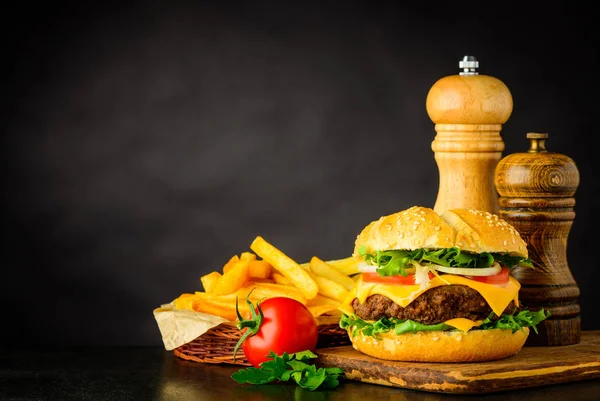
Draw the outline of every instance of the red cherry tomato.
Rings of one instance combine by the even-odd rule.
[[[293,299],[284,297],[276,297],[264,300],[254,309],[257,315],[248,320],[240,320],[238,327],[248,327],[251,332],[256,330],[255,334],[249,333],[244,333],[247,337],[241,339],[243,351],[249,363],[256,367],[270,358],[267,357],[271,351],[280,356],[285,352],[292,353],[308,350],[314,351],[318,340],[318,331],[317,322],[315,318],[305,305]],[[255,325],[248,323],[244,326],[244,322],[251,322],[260,316],[259,307],[262,312],[262,321]]]
[[[472,280],[484,283],[500,285],[508,283],[509,279],[509,269],[502,267],[501,271],[495,275],[489,276],[464,276]]]
[[[383,284],[411,285],[415,285],[415,274],[410,274],[406,276],[399,275],[395,276],[381,276],[377,273],[363,273],[363,277],[362,275],[363,282],[367,282]],[[432,279],[435,275],[429,271],[429,278]]]

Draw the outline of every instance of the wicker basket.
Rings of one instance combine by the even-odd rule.
[[[233,351],[237,343],[241,337],[242,331],[237,328],[234,323],[226,322],[214,327],[192,341],[174,349],[174,355],[185,360],[196,362],[219,364],[232,364],[246,366],[250,366],[241,349],[238,351],[234,364],[233,355]],[[317,344],[317,348],[324,348],[342,346],[351,344],[346,331],[339,327],[339,317],[333,316],[321,316],[317,319],[319,335]]]

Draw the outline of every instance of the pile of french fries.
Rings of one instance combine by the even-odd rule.
[[[236,303],[242,316],[250,313],[246,298],[254,302],[275,297],[287,297],[292,298],[307,306],[314,317],[339,314],[337,308],[355,284],[353,277],[357,275],[357,262],[351,257],[336,260],[324,261],[314,255],[308,263],[298,263],[258,235],[250,246],[251,252],[245,252],[234,256],[223,266],[222,271],[214,271],[205,275],[200,278],[204,291],[181,294],[174,302],[176,309],[187,309],[219,316],[231,321],[237,320]]]

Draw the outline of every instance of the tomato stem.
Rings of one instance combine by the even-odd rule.
[[[238,304],[238,299],[236,296],[236,313],[238,317],[237,327],[241,330],[245,328],[247,329],[235,346],[233,353],[233,361],[235,364],[236,356],[237,352],[239,348],[247,338],[257,333],[262,323],[264,316],[263,312],[260,306],[260,302],[257,303],[256,308],[250,300],[249,297],[252,292],[251,290],[246,299],[246,301],[250,308],[251,315],[251,319],[244,319],[241,315],[239,311]],[[258,314],[256,313],[256,309],[258,309]]]

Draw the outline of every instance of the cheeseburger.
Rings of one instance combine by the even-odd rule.
[[[529,334],[530,328],[537,332],[536,325],[549,316],[543,309],[535,312],[526,310],[520,305],[518,295],[521,284],[510,275],[510,269],[518,265],[531,267],[526,245],[516,230],[498,216],[478,210],[462,209],[447,210],[441,216],[429,208],[415,206],[401,212],[382,217],[366,226],[356,239],[354,257],[358,259],[361,273],[351,294],[341,307],[343,314],[339,325],[347,330],[354,348],[370,356],[388,360],[434,362],[462,362],[495,360],[511,356],[521,350]]]

